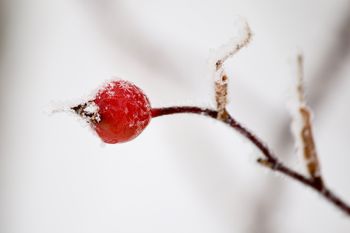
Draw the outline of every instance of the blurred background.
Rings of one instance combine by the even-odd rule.
[[[244,17],[250,25],[254,34],[252,43],[227,62],[225,68],[229,76],[230,112],[269,144],[281,159],[302,172],[304,168],[295,152],[290,130],[290,118],[287,107],[295,76],[295,56],[297,51],[302,51],[305,57],[305,74],[308,102],[314,111],[314,134],[325,180],[332,190],[350,203],[350,164],[349,149],[350,127],[350,0],[296,0],[292,1],[260,0],[179,0],[175,1],[97,0],[0,0],[0,129],[0,233],[7,233],[142,233],[170,232],[270,233],[350,232],[350,219],[314,192],[289,179],[270,172],[254,163],[260,153],[234,132],[221,124],[199,116],[185,115],[169,116],[155,119],[138,138],[128,143],[115,145],[103,145],[87,126],[68,113],[50,115],[47,110],[55,106],[78,102],[107,80],[117,77],[134,82],[147,93],[154,107],[177,105],[214,106],[213,82],[208,64],[211,52],[236,35],[237,17]]]

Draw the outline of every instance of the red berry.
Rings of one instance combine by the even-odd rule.
[[[73,108],[77,113],[88,119],[100,138],[106,143],[119,143],[126,142],[133,139],[139,135],[149,123],[151,118],[151,107],[148,99],[141,89],[127,81],[120,80],[116,81],[112,81],[99,90],[95,98],[95,99],[84,105],[80,105],[80,112],[77,107]],[[95,111],[89,112],[86,108],[92,105],[95,105]]]

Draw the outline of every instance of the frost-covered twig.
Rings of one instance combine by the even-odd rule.
[[[224,73],[222,66],[224,62],[241,48],[249,43],[251,36],[250,28],[247,26],[246,40],[242,40],[233,50],[229,50],[222,58],[217,61],[216,66],[216,76],[220,78],[215,80],[217,108],[217,110],[207,109],[194,106],[186,106],[159,108],[152,109],[152,118],[172,114],[189,113],[198,114],[210,117],[220,121],[237,131],[246,138],[262,152],[263,157],[257,159],[258,163],[267,168],[285,175],[304,185],[313,189],[331,203],[349,216],[350,216],[350,205],[336,195],[324,184],[321,176],[319,163],[313,138],[311,120],[311,112],[305,102],[303,79],[303,58],[300,54],[297,59],[298,68],[297,97],[298,102],[296,118],[299,119],[295,132],[297,132],[296,140],[299,142],[299,149],[302,153],[307,166],[310,178],[283,164],[274,154],[263,141],[236,120],[226,111],[227,95],[227,77]]]
[[[218,54],[215,59],[214,69],[215,89],[215,97],[218,113],[218,119],[224,120],[227,119],[227,110],[226,112],[227,98],[228,76],[224,73],[223,65],[227,59],[231,57],[235,54],[242,48],[246,46],[250,42],[252,34],[249,25],[244,21],[243,30],[240,36],[231,40],[220,48],[217,52]]]
[[[307,105],[305,99],[303,79],[304,74],[303,67],[303,56],[298,54],[297,59],[297,86],[296,90],[297,98],[298,99],[293,112],[293,130],[298,152],[304,160],[308,173],[312,179],[322,187],[323,183],[321,175],[319,162],[315,144],[314,141],[312,129],[312,114],[310,109]]]

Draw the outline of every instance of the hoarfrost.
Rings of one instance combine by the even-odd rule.
[[[220,80],[222,75],[223,69],[222,67],[226,60],[231,57],[239,51],[240,49],[249,44],[250,40],[251,40],[252,34],[251,30],[248,24],[245,20],[241,19],[236,23],[238,33],[225,44],[220,47],[213,52],[209,60],[210,69],[215,80],[215,81]]]

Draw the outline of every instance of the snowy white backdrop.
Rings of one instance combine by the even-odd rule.
[[[127,144],[105,145],[83,124],[69,114],[49,115],[45,111],[55,102],[71,102],[87,95],[104,81],[114,76],[132,81],[146,91],[154,107],[184,104],[209,106],[213,104],[212,84],[207,64],[211,49],[217,48],[234,35],[237,15],[246,17],[254,33],[252,44],[227,63],[226,68],[230,77],[230,112],[267,141],[278,155],[298,169],[303,169],[294,154],[288,123],[290,119],[286,107],[293,77],[293,61],[296,51],[301,50],[305,55],[306,80],[309,102],[315,113],[314,131],[325,180],[334,191],[350,203],[349,163],[350,111],[348,102],[350,98],[350,4],[349,0],[242,1],[234,0],[208,1],[186,0],[169,1],[65,0],[57,1],[35,0],[1,0],[0,5],[0,77],[1,112],[0,155],[0,232],[4,233],[151,232],[223,232],[271,233],[278,232],[350,232],[350,220],[312,191],[290,180],[267,171],[253,161],[260,154],[236,134],[221,124],[197,116],[183,115],[155,119],[137,139]]]

